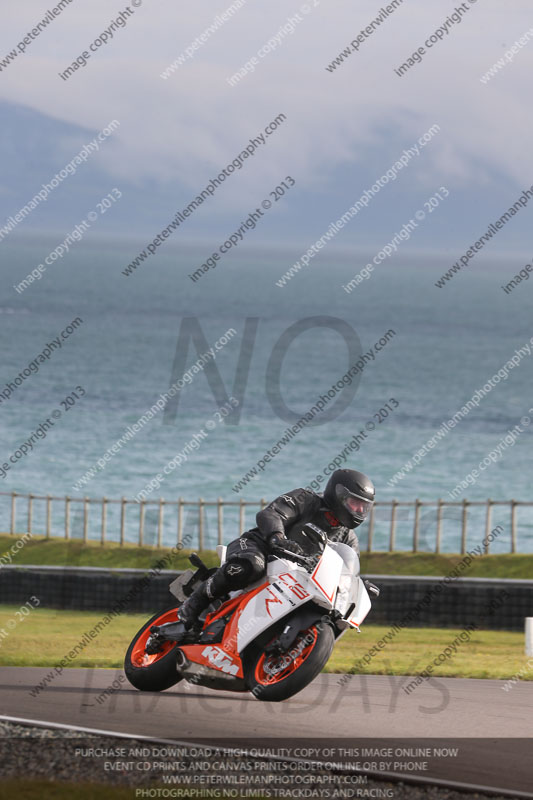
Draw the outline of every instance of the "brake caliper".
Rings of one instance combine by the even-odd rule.
[[[265,659],[264,666],[264,672],[273,677],[274,677],[289,667],[292,662],[301,655],[306,645],[305,640],[305,636],[300,635],[292,647],[290,653],[285,653]]]

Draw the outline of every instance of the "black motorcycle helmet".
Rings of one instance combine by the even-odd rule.
[[[364,474],[355,470],[345,469],[339,469],[332,474],[325,488],[323,497],[326,504],[338,520],[345,526],[349,528],[354,528],[362,524],[370,511],[374,502],[375,494],[375,488],[372,481]]]

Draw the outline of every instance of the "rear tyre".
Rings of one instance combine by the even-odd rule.
[[[248,689],[259,700],[269,702],[280,702],[298,693],[318,675],[329,659],[335,642],[334,634],[330,625],[316,622],[306,630],[301,632],[288,652],[278,655],[266,655],[263,650],[258,650],[253,653],[247,663],[246,672],[246,684]]]
[[[124,671],[130,683],[139,690],[156,692],[166,690],[182,679],[176,668],[176,651],[178,643],[170,641],[164,643],[160,652],[148,655],[145,649],[152,625],[161,625],[167,622],[175,622],[177,618],[177,608],[174,606],[153,616],[137,633],[133,639],[125,656]]]

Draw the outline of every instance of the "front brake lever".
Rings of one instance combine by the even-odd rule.
[[[286,559],[294,561],[295,563],[299,563],[303,566],[308,566],[314,561],[314,557],[305,556],[301,556],[291,551],[285,550],[282,548],[277,548],[273,551],[273,555],[277,555]]]

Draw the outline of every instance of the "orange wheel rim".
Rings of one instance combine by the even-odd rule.
[[[264,686],[271,686],[281,682],[297,671],[307,659],[317,644],[318,634],[314,626],[300,634],[288,653],[284,653],[280,656],[270,656],[263,653],[257,663],[254,675],[256,682]]]
[[[148,640],[151,634],[149,629],[154,625],[161,625],[168,622],[173,622],[177,621],[177,609],[172,609],[163,614],[151,623],[139,636],[134,644],[131,655],[131,661],[132,665],[139,668],[151,666],[165,656],[176,646],[177,642],[168,641],[163,643],[161,651],[154,654],[147,654],[145,649]]]

